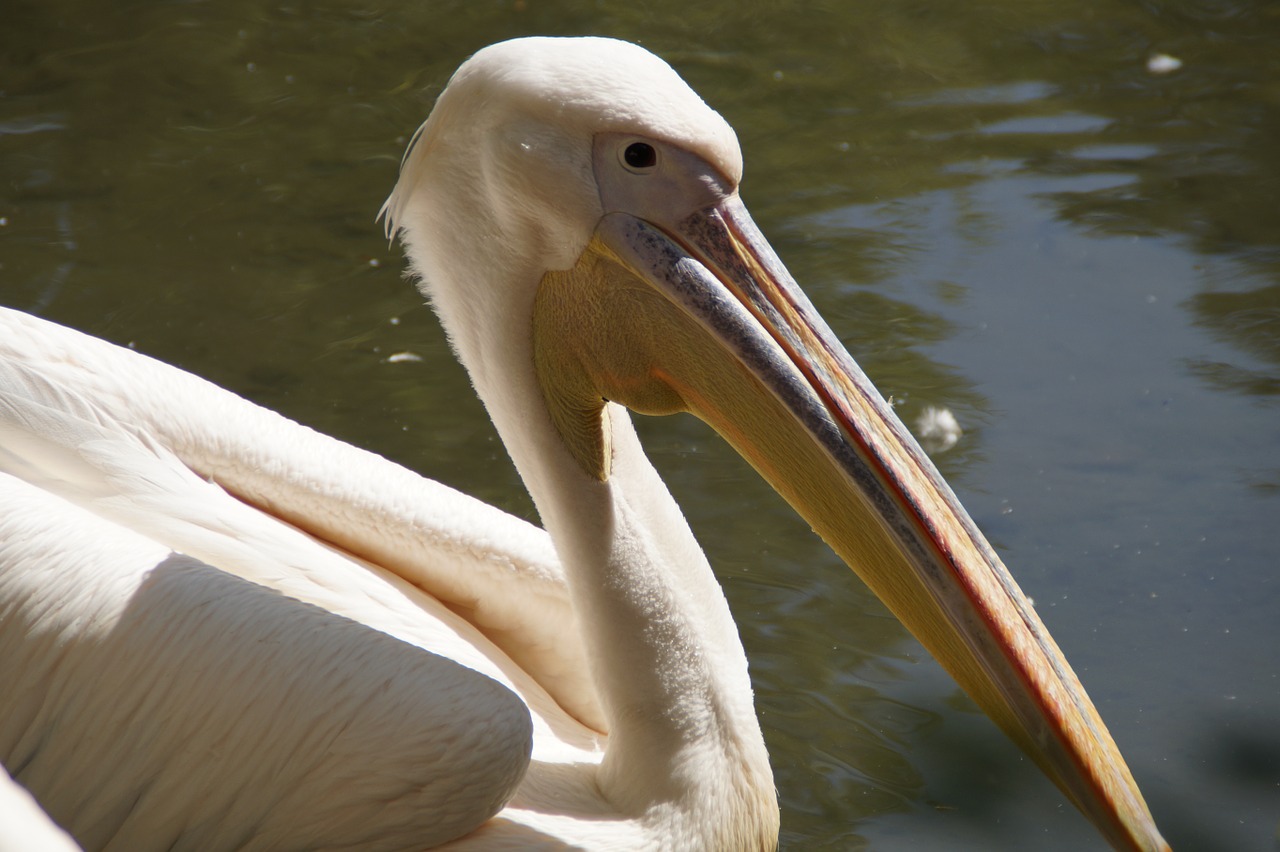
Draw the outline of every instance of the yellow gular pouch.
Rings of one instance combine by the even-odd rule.
[[[705,335],[692,319],[632,272],[599,238],[593,238],[575,265],[567,270],[546,272],[539,285],[533,315],[534,366],[552,421],[576,461],[588,475],[601,482],[609,479],[611,460],[610,432],[607,405],[611,400],[642,414],[663,415],[690,410],[677,385],[662,365],[664,352],[687,351],[692,345],[673,344],[672,337],[691,341]]]

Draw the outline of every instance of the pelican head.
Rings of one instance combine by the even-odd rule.
[[[637,46],[605,39],[519,39],[483,49],[457,71],[406,156],[398,185],[384,208],[389,231],[401,234],[416,272],[531,492],[569,575],[612,740],[601,771],[617,802],[640,802],[647,764],[654,786],[691,773],[689,761],[654,759],[712,731],[737,725],[723,772],[763,772],[745,667],[730,621],[698,622],[702,607],[719,612],[723,599],[673,567],[701,560],[676,510],[652,494],[656,477],[640,455],[625,409],[652,414],[690,412],[711,424],[780,492],[1117,848],[1165,849],[1131,775],[1089,699],[1028,601],[933,466],[803,295],[738,198],[743,163],[734,133],[665,63]],[[705,699],[725,677],[744,699]],[[658,670],[650,677],[635,674],[643,652]],[[771,789],[749,807],[769,808]]]
[[[398,229],[428,295],[455,343],[465,347],[470,333],[495,328],[495,317],[512,315],[522,323],[545,271],[569,270],[578,263],[606,213],[618,211],[672,222],[736,191],[743,169],[736,133],[664,61],[634,44],[603,38],[528,38],[499,43],[481,50],[457,70],[406,155],[399,182],[383,210],[389,233]],[[496,250],[476,256],[476,241],[486,242]]]

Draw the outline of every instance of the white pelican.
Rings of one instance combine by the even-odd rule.
[[[11,311],[0,318],[0,760],[57,821],[89,849],[357,848],[737,850],[775,847],[779,813],[741,645],[720,588],[678,509],[640,448],[627,412],[690,411],[709,422],[778,489],[1119,849],[1167,849],[1103,723],[1032,608],[932,466],[812,308],[750,220],[737,194],[742,166],[735,134],[665,63],[638,47],[604,39],[523,39],[485,48],[460,67],[412,144],[384,211],[536,503],[548,534],[145,357]]]

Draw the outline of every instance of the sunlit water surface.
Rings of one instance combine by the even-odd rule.
[[[8,1],[0,45],[0,300],[174,362],[264,404],[531,518],[533,510],[438,329],[373,220],[407,141],[456,64],[481,45],[521,34],[605,34],[636,40],[668,58],[739,131],[748,165],[743,194],[761,226],[843,340],[909,424],[929,405],[951,408],[965,435],[935,459],[1030,595],[1100,707],[1175,849],[1274,849],[1280,810],[1280,601],[1275,531],[1280,522],[1280,12],[1269,2],[1131,3],[852,3],[823,11],[750,3],[484,2],[116,3]],[[641,423],[649,447],[715,563],[743,632],[783,805],[784,849],[1086,849],[1100,846],[1091,830],[790,511],[700,423],[671,418]]]

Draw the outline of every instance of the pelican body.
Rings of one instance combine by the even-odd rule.
[[[765,850],[777,846],[779,810],[740,640],[720,587],[680,512],[640,447],[628,413],[691,412],[714,426],[801,514],[1118,849],[1167,849],[1103,722],[1028,601],[942,479],[785,270],[738,198],[742,160],[733,130],[662,61],[633,44],[591,38],[514,40],[483,49],[459,68],[414,139],[383,212],[536,503],[545,531],[260,408],[187,373],[14,311],[0,311],[0,747],[0,760],[52,818],[88,849],[560,849]]]

